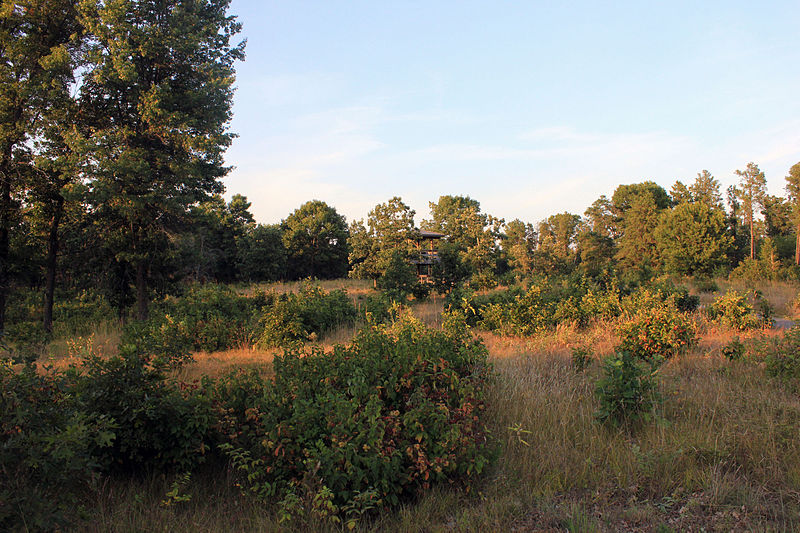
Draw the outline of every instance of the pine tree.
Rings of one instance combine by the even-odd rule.
[[[91,35],[88,57],[89,65],[82,88],[82,96],[96,126],[87,140],[91,177],[91,208],[97,222],[103,226],[117,262],[130,264],[136,273],[137,314],[140,319],[147,317],[148,297],[148,267],[152,259],[170,246],[169,230],[185,215],[187,208],[223,190],[220,180],[229,170],[223,165],[223,153],[233,138],[227,129],[231,116],[235,61],[243,58],[243,43],[232,47],[230,40],[241,29],[234,17],[227,15],[229,0],[80,0],[80,10],[83,23]]]

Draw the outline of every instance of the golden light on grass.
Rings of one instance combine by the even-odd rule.
[[[438,487],[392,513],[383,513],[357,526],[356,531],[516,531],[565,530],[595,531],[798,530],[800,520],[800,397],[790,386],[766,376],[760,360],[728,361],[720,349],[737,337],[743,340],[783,334],[776,330],[740,332],[706,321],[699,312],[700,342],[695,348],[666,362],[658,373],[663,403],[652,413],[653,419],[637,429],[611,429],[597,424],[594,416],[599,406],[594,391],[602,370],[600,359],[612,353],[617,342],[614,322],[596,323],[585,330],[565,323],[549,333],[533,338],[511,337],[475,330],[488,348],[495,375],[488,388],[488,411],[484,417],[498,447],[498,460],[479,485],[467,492],[458,487]],[[101,510],[93,523],[95,532],[127,529],[184,531],[205,530],[278,530],[274,513],[214,481],[191,487],[193,499],[178,510],[157,505],[170,484],[162,479],[106,487],[117,495],[103,494]],[[245,366],[269,373],[278,350],[255,350],[245,347],[216,353],[198,353],[179,375],[180,379],[196,379],[203,375],[215,376]],[[414,304],[413,315],[434,328],[441,324],[441,300]],[[352,338],[359,325],[349,325],[329,333],[315,344],[327,350]],[[785,284],[775,284],[763,293],[776,308],[793,300],[796,290]],[[570,349],[578,346],[592,349],[592,362],[584,372],[573,368]]]

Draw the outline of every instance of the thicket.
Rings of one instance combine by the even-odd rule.
[[[196,284],[191,286],[179,297],[170,296],[155,305],[148,320],[127,323],[123,332],[123,345],[136,346],[142,353],[181,352],[186,354],[197,351],[219,351],[251,343],[257,327],[257,315],[263,307],[275,300],[275,296],[258,293],[252,297],[241,296],[225,285],[209,284],[202,285]]]
[[[123,349],[118,356],[102,359],[88,352],[80,363],[62,371],[40,368],[31,363],[19,369],[6,360],[0,367],[0,529],[52,529],[80,522],[82,506],[99,476],[109,474],[191,472],[201,463],[211,461],[213,467],[222,468],[228,460],[241,475],[240,486],[268,502],[277,504],[285,519],[354,520],[367,511],[394,506],[440,482],[469,484],[482,472],[494,454],[483,424],[484,387],[491,374],[485,347],[464,333],[432,331],[405,315],[389,326],[371,326],[357,335],[350,346],[337,346],[330,352],[292,348],[276,358],[274,379],[244,372],[188,384],[173,379],[170,372],[185,361],[181,353],[149,355]]]
[[[289,350],[275,361],[275,381],[266,382],[255,373],[242,373],[219,382],[214,395],[222,407],[219,430],[226,440],[224,449],[241,475],[240,484],[261,499],[279,502],[286,515],[293,515],[305,509],[303,502],[326,502],[314,510],[322,517],[348,516],[371,507],[391,507],[438,482],[471,481],[484,469],[492,454],[480,416],[484,408],[484,385],[489,376],[485,349],[480,343],[438,331],[427,330],[417,322],[404,317],[394,325],[368,328],[357,335],[350,346],[336,346],[332,352]],[[240,390],[259,391],[247,397],[237,396]]]
[[[766,371],[771,376],[780,378],[787,382],[792,387],[797,388],[800,384],[800,339],[800,327],[794,327],[785,333],[783,337],[774,340],[762,348],[765,358]]]
[[[760,294],[753,291],[747,294],[741,294],[733,289],[717,297],[710,306],[708,310],[709,318],[725,326],[740,330],[755,329],[771,325],[772,321],[772,310],[768,303]],[[756,312],[757,305],[759,313]]]
[[[264,347],[284,346],[295,341],[315,340],[337,327],[347,324],[354,324],[357,317],[357,311],[344,290],[336,290],[328,292],[317,286],[305,284],[298,293],[288,293],[278,296],[273,304],[264,308],[259,321],[259,333],[257,339],[257,344]]]
[[[547,331],[563,323],[573,324],[582,328],[600,320],[625,322],[654,309],[665,319],[669,320],[672,328],[678,326],[680,331],[675,330],[675,342],[689,341],[693,323],[686,314],[696,310],[699,303],[698,297],[690,295],[687,288],[676,286],[668,281],[660,280],[642,287],[628,285],[614,278],[600,282],[591,278],[575,276],[532,279],[526,289],[517,286],[480,295],[465,290],[453,291],[445,300],[445,308],[452,311],[456,310],[463,314],[470,325],[507,335],[533,336]]]

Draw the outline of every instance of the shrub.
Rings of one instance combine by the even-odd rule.
[[[636,312],[626,321],[620,324],[617,329],[620,339],[618,350],[639,358],[651,361],[655,361],[670,357],[684,351],[697,343],[697,328],[692,318],[683,313],[679,312],[671,302],[663,302],[659,304],[644,306]]]
[[[113,421],[115,426],[115,438],[109,442],[100,443],[92,447],[92,453],[105,470],[188,470],[203,460],[206,447],[206,437],[211,420],[210,404],[202,394],[198,394],[196,385],[180,384],[168,379],[162,369],[148,364],[148,358],[123,351],[120,355],[105,359],[91,355],[84,360],[82,367],[72,369],[73,384],[71,390],[80,403],[82,411],[95,418]]]
[[[731,290],[715,299],[709,307],[708,312],[711,319],[723,325],[740,330],[759,328],[764,325],[764,320],[758,317],[755,312],[746,295],[740,295],[737,291]]]
[[[697,278],[695,281],[695,286],[698,292],[705,293],[711,293],[719,291],[719,287],[713,279],[709,278]]]
[[[793,382],[800,378],[800,327],[794,327],[787,331],[784,336],[773,341],[764,347],[766,370],[769,375]]]
[[[582,372],[591,365],[593,352],[591,348],[580,346],[582,347],[573,347],[571,350],[571,359],[573,368],[578,372]]]
[[[421,283],[413,266],[401,253],[394,252],[390,258],[384,272],[377,281],[377,286],[391,299],[404,302],[410,294],[419,299],[424,299],[429,294],[430,286],[426,283]]]
[[[0,530],[57,530],[73,524],[80,514],[80,500],[91,486],[98,465],[91,453],[92,447],[107,444],[113,437],[113,426],[107,418],[89,416],[80,410],[74,396],[66,391],[62,376],[58,374],[42,373],[34,365],[26,365],[20,372],[13,372],[9,361],[0,361]]]
[[[612,289],[596,292],[588,289],[581,299],[581,307],[586,315],[591,319],[609,320],[619,317],[622,312],[619,290]]]
[[[288,517],[300,509],[311,510],[315,501],[320,516],[354,513],[369,507],[393,506],[438,482],[471,481],[484,469],[492,454],[479,416],[484,408],[483,386],[488,376],[485,347],[463,335],[430,330],[404,315],[393,327],[373,326],[359,333],[350,346],[337,346],[327,354],[317,347],[306,353],[293,348],[275,359],[275,379],[271,382],[251,373],[230,376],[216,384],[211,393],[220,409],[218,431],[226,443],[223,448],[241,475],[241,485],[260,498],[280,502]]]
[[[359,296],[357,303],[357,310],[359,317],[369,324],[378,324],[383,323],[390,319],[392,315],[391,311],[393,303],[391,299],[386,295],[382,293],[375,295]]]
[[[258,341],[258,345],[266,347],[283,346],[296,341],[313,340],[339,326],[354,322],[358,313],[343,289],[327,292],[318,286],[304,285],[298,294],[290,293],[280,296],[271,307],[265,307],[260,321],[261,331]]]
[[[721,348],[721,352],[728,360],[733,361],[741,360],[745,354],[745,348],[744,344],[740,341],[739,337],[735,337],[735,338]]]
[[[649,420],[651,414],[660,401],[657,390],[656,371],[650,366],[640,361],[632,353],[622,351],[604,360],[603,365],[603,377],[598,381],[596,392],[600,406],[594,417],[600,422],[614,426],[625,425],[632,425]]]
[[[142,352],[151,354],[204,351],[218,351],[248,344],[252,339],[256,313],[267,301],[263,294],[253,298],[240,296],[226,286],[209,284],[191,286],[184,296],[177,298],[168,298],[154,307],[148,320],[144,322],[134,321],[125,326],[122,343],[135,346]]]

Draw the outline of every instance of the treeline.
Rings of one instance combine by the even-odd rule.
[[[89,291],[123,316],[147,317],[150,300],[180,290],[186,281],[255,282],[286,279],[354,277],[373,279],[378,286],[423,295],[431,287],[442,293],[465,282],[478,289],[513,282],[538,272],[595,275],[611,271],[634,280],[662,272],[706,276],[730,274],[754,278],[796,277],[800,253],[796,237],[800,213],[800,163],[788,171],[787,198],[766,195],[764,175],[753,162],[737,173],[740,182],[722,195],[718,181],[705,170],[689,186],[678,181],[669,192],[652,182],[619,186],[610,197],[602,196],[582,214],[559,213],[540,222],[508,221],[483,212],[478,201],[464,196],[443,196],[430,205],[430,215],[419,228],[446,234],[432,275],[433,287],[416,285],[412,261],[417,258],[415,212],[397,196],[373,208],[365,219],[348,224],[335,208],[317,200],[303,204],[277,225],[256,225],[246,198],[235,194],[228,203],[222,199],[223,153],[231,141],[230,124],[235,62],[244,58],[243,44],[231,44],[241,26],[228,14],[229,0],[182,2],[175,0],[27,0],[8,4],[0,13],[0,331],[35,308],[46,331],[52,330],[55,297]]]
[[[430,204],[430,215],[420,223],[420,228],[448,235],[438,243],[439,262],[433,266],[432,285],[422,288],[443,293],[466,282],[475,289],[513,283],[540,274],[580,274],[590,277],[613,275],[637,283],[663,273],[709,277],[731,276],[752,279],[797,279],[797,193],[800,182],[800,164],[792,167],[787,178],[788,198],[766,195],[764,174],[751,162],[740,174],[739,186],[729,187],[724,201],[718,181],[705,170],[689,186],[677,181],[669,192],[651,181],[618,186],[610,198],[601,195],[583,214],[558,213],[536,224],[517,220],[508,222],[482,211],[478,201],[465,196],[443,196]],[[235,194],[228,203],[217,195],[188,207],[181,215],[183,227],[162,241],[163,247],[148,249],[146,277],[154,294],[176,292],[184,282],[256,282],[299,279],[352,277],[373,279],[382,288],[421,295],[412,262],[419,254],[414,210],[397,197],[374,207],[365,219],[349,223],[334,208],[319,200],[309,201],[290,213],[279,225],[256,225],[247,198]],[[66,289],[99,287],[121,313],[134,304],[137,279],[129,257],[114,253],[112,234],[104,234],[87,203],[76,201],[59,229],[64,236],[57,278]],[[35,230],[42,225],[35,205],[22,204],[22,225],[16,256],[21,258],[16,283],[39,288],[46,272],[46,235]]]

